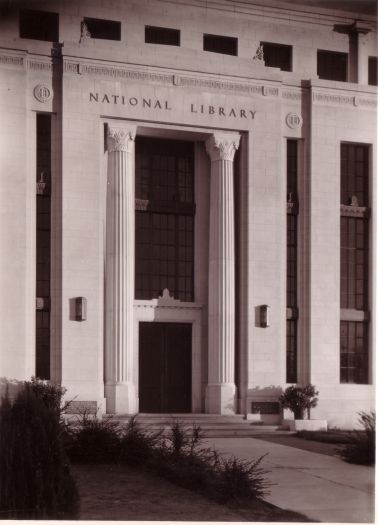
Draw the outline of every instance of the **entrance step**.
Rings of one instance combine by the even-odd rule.
[[[259,435],[280,431],[279,425],[267,425],[257,424],[246,420],[243,415],[227,415],[205,414],[144,414],[142,413],[135,416],[136,422],[142,430],[152,433],[161,432],[167,435],[173,425],[177,420],[189,435],[192,431],[194,426],[200,427],[204,438],[209,437],[256,437]],[[129,415],[116,415],[112,419],[122,424],[126,425],[133,416]]]

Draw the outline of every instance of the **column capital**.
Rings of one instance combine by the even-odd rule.
[[[233,161],[235,153],[239,146],[240,140],[240,134],[219,133],[215,133],[208,138],[206,142],[206,150],[210,157],[212,162],[220,160],[224,160]]]
[[[130,144],[132,142],[135,140],[136,130],[136,126],[117,126],[107,125],[107,148],[108,152],[121,151],[129,152]]]

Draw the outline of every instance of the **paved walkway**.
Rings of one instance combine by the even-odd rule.
[[[303,450],[266,441],[256,438],[208,438],[205,443],[222,452],[234,455],[242,459],[255,459],[267,453],[261,464],[269,473],[266,477],[277,485],[271,486],[271,494],[265,499],[271,503],[282,508],[302,513],[312,520],[333,523],[369,523],[374,522],[374,468],[365,466],[349,464],[336,457]]]

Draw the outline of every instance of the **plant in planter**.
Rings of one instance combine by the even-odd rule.
[[[316,396],[320,393],[315,388],[315,386],[309,384],[302,387],[300,386],[289,386],[280,397],[279,400],[283,408],[287,408],[294,413],[294,422],[289,422],[291,429],[300,430],[327,430],[327,422],[322,420],[310,420],[310,410],[317,406],[318,400]],[[304,419],[305,411],[307,414],[307,420]]]

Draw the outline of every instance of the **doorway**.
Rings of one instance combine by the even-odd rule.
[[[192,360],[192,325],[188,323],[171,323],[139,322],[139,412],[148,413],[191,413],[191,406]]]

